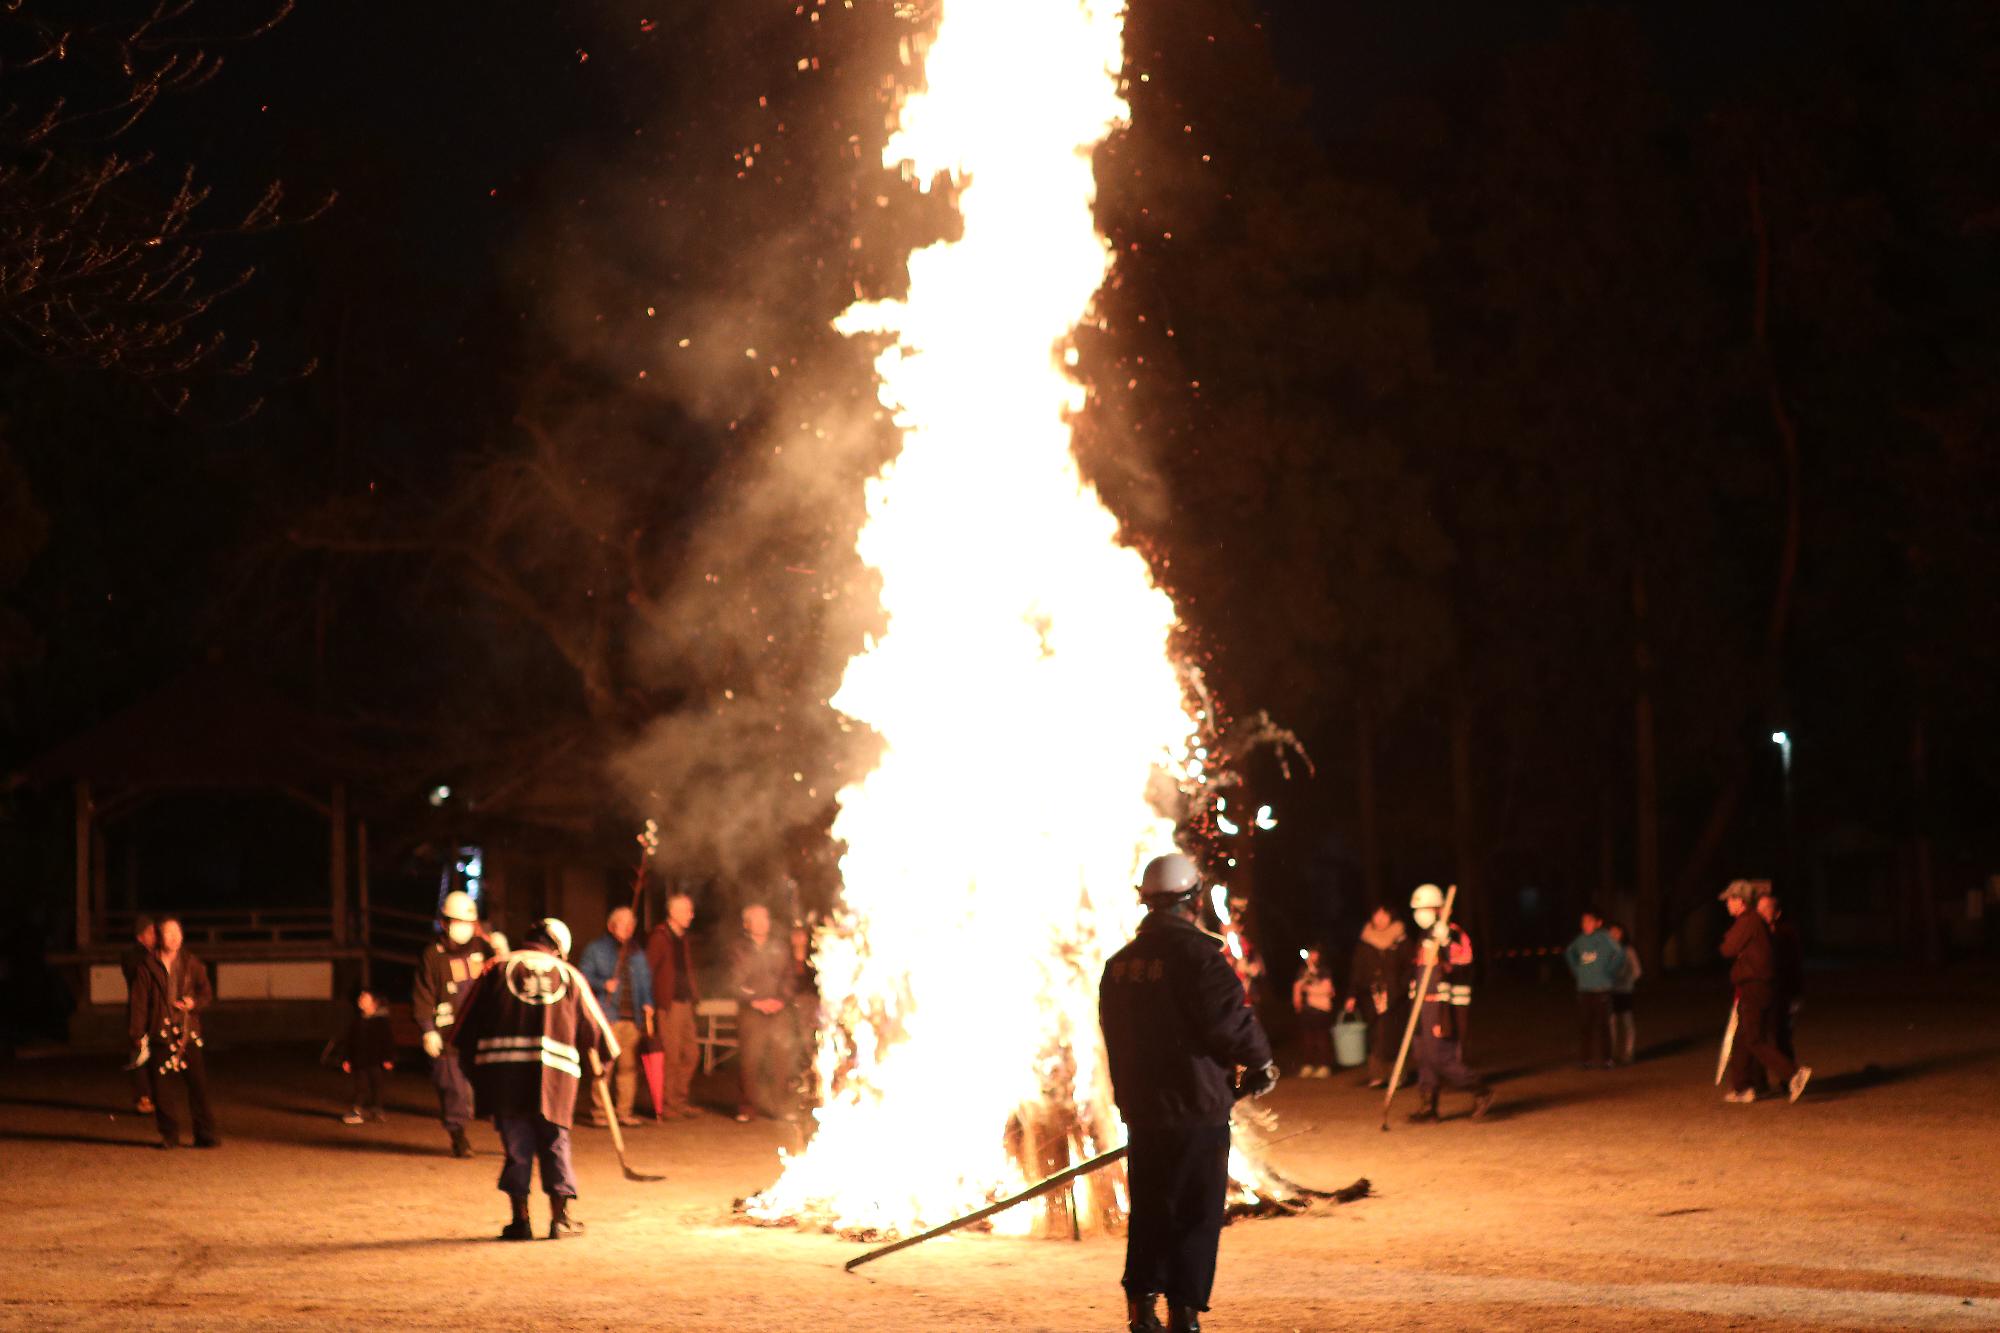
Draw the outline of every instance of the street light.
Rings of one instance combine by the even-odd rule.
[[[1777,730],[1770,735],[1773,743],[1780,747],[1784,770],[1788,775],[1791,763],[1792,742],[1788,732],[1783,730]]]

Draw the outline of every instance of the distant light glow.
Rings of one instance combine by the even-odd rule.
[[[1219,812],[1216,818],[1217,827],[1223,834],[1231,836],[1237,835],[1240,831],[1240,827]]]
[[[1227,887],[1221,884],[1215,884],[1211,890],[1211,900],[1217,919],[1225,925],[1229,924],[1230,918],[1227,903]]]
[[[1274,816],[1272,807],[1268,805],[1259,806],[1254,823],[1259,829],[1268,830],[1274,829],[1277,825]]]
[[[1780,730],[1772,732],[1771,739],[1778,746],[1789,748],[1790,742],[1788,732]]]
[[[449,785],[440,784],[433,788],[428,794],[427,798],[430,805],[437,807],[441,806],[452,797],[452,790]]]

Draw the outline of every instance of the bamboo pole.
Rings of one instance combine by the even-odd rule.
[[[1425,965],[1411,1005],[1411,1011],[1384,1099],[1381,1127],[1383,1132],[1388,1132],[1391,1105],[1399,1086],[1408,1053],[1436,965],[1437,943],[1434,938],[1430,957]],[[1448,928],[1457,889],[1455,884],[1448,889],[1438,925]]]

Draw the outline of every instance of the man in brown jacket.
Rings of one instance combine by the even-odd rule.
[[[662,1050],[664,1068],[662,1104],[655,1108],[658,1119],[693,1118],[701,1114],[689,1101],[690,1081],[700,1058],[694,1011],[699,999],[689,933],[695,912],[691,896],[675,892],[666,903],[666,919],[651,930],[646,947],[646,958],[652,969],[655,1036]]]
[[[166,1079],[178,1076],[184,1086],[197,1149],[221,1146],[207,1095],[199,1013],[215,998],[205,964],[184,947],[181,922],[168,915],[157,922],[158,951],[145,959],[128,994],[128,1034],[148,1077],[162,1149],[179,1147],[179,1126],[166,1095]]]
[[[1779,994],[1776,984],[1776,968],[1769,928],[1755,906],[1759,885],[1739,879],[1720,895],[1734,921],[1721,946],[1721,954],[1732,962],[1730,978],[1735,990],[1736,1034],[1727,1070],[1729,1089],[1725,1100],[1740,1103],[1754,1102],[1757,1096],[1752,1084],[1752,1061],[1762,1066],[1773,1087],[1787,1087],[1790,1100],[1796,1103],[1812,1073],[1811,1068],[1795,1065],[1777,1046]]]

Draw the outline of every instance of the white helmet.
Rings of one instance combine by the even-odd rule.
[[[1419,927],[1428,930],[1436,924],[1446,897],[1436,884],[1426,883],[1417,887],[1411,896],[1410,903],[1414,920]]]
[[[440,910],[442,917],[448,921],[474,922],[478,920],[477,908],[471,895],[461,890],[455,890],[445,896]]]
[[[1200,874],[1193,861],[1183,854],[1171,853],[1154,858],[1145,868],[1138,890],[1141,898],[1151,905],[1171,905],[1200,891]]]
[[[572,935],[565,922],[556,917],[547,917],[531,925],[525,938],[528,944],[543,943],[559,958],[567,958],[572,942]]]

